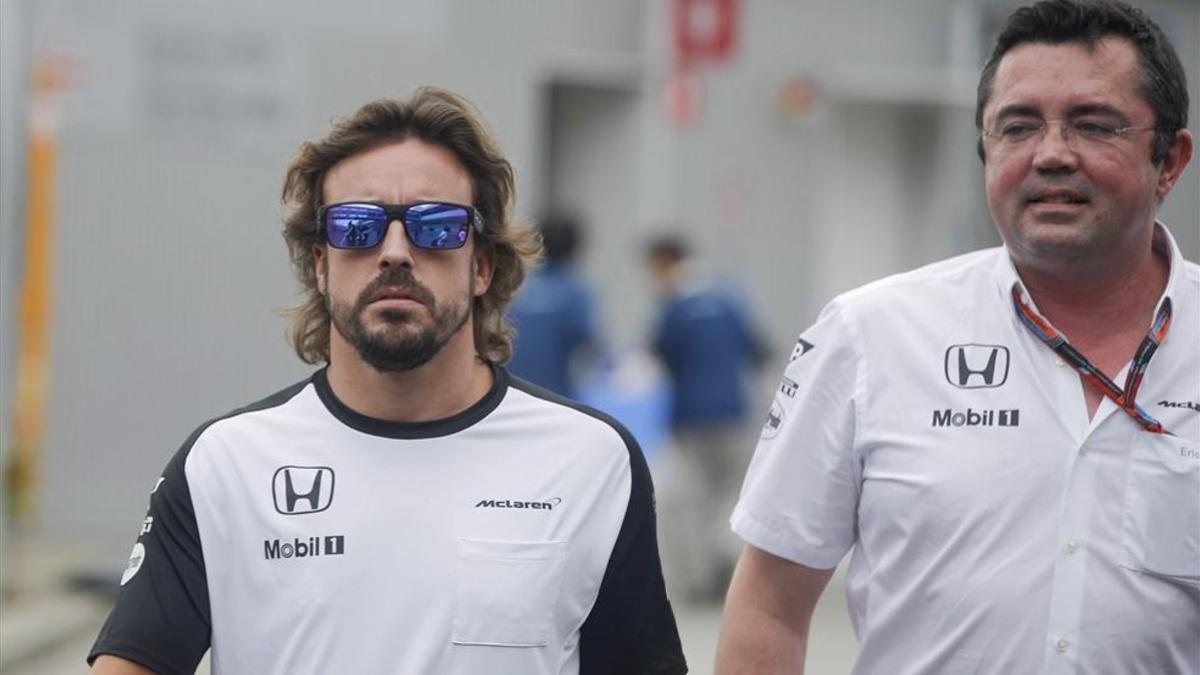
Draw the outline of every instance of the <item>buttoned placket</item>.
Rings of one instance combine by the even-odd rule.
[[[1083,438],[1071,450],[1065,477],[1066,482],[1054,554],[1054,566],[1049,609],[1047,620],[1046,649],[1043,672],[1049,675],[1075,673],[1077,668],[1080,625],[1085,594],[1089,553],[1087,547],[1090,520],[1096,499],[1094,473],[1097,469],[1097,460],[1087,452],[1087,438]]]
[[[1090,558],[1091,524],[1099,497],[1095,491],[1102,482],[1099,472],[1104,471],[1104,459],[1099,453],[1107,451],[1120,431],[1125,414],[1108,397],[1102,397],[1094,414],[1088,419],[1084,391],[1087,386],[1076,369],[1043,344],[1023,326],[1014,314],[1014,329],[1021,335],[1018,339],[1032,356],[1041,390],[1050,398],[1043,403],[1049,411],[1058,411],[1066,442],[1061,446],[1065,463],[1063,493],[1053,560],[1053,572],[1044,643],[1043,675],[1078,675],[1082,651],[1088,648],[1081,632]],[[1128,364],[1117,377],[1118,382],[1124,381]]]
[[[1078,441],[1066,477],[1067,482],[1054,554],[1053,576],[1045,639],[1045,655],[1042,673],[1048,675],[1076,674],[1080,672],[1082,653],[1088,649],[1087,635],[1081,635],[1081,624],[1084,614],[1089,579],[1099,571],[1089,568],[1097,563],[1091,555],[1095,537],[1103,535],[1095,530],[1095,523],[1107,517],[1096,513],[1096,508],[1104,508],[1102,500],[1112,498],[1096,492],[1105,482],[1105,472],[1111,471],[1114,463],[1124,465],[1123,450],[1129,447],[1132,435],[1142,432],[1115,404],[1108,402],[1107,410],[1098,409],[1092,423]],[[1106,546],[1121,546],[1119,540],[1106,542]]]
[[[1045,346],[1022,325],[1010,308],[1010,312],[1016,345],[1030,357],[1037,388],[1045,398],[1039,402],[1040,407],[1057,418],[1057,428],[1045,438],[1053,444],[1045,450],[1059,454],[1062,462],[1062,493],[1056,538],[1050,553],[1054,560],[1041,673],[1048,675],[1076,673],[1079,629],[1083,605],[1087,566],[1087,524],[1091,515],[1095,489],[1090,477],[1090,459],[1087,452],[1087,440],[1094,427],[1088,421],[1081,379],[1073,368]]]
[[[1086,475],[1089,471],[1087,456],[1077,455],[1068,476],[1069,484],[1065,495],[1056,548],[1046,637],[1047,651],[1043,672],[1049,674],[1075,673],[1078,660],[1076,646],[1079,640],[1080,628],[1088,561],[1088,550],[1080,542],[1086,542],[1086,524],[1091,512],[1094,491]]]

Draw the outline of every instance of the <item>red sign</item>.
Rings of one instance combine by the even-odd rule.
[[[705,61],[715,62],[727,59],[733,50],[736,24],[737,0],[674,0],[675,46],[679,68],[686,69],[697,63]]]

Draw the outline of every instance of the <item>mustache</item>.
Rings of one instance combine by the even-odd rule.
[[[1027,201],[1034,199],[1040,195],[1050,192],[1066,192],[1085,199],[1090,199],[1092,192],[1089,185],[1082,181],[1067,178],[1057,179],[1050,179],[1039,177],[1027,181],[1022,185],[1020,194],[1023,199]]]
[[[427,307],[432,308],[436,305],[435,299],[431,291],[413,277],[411,270],[403,267],[393,266],[386,269],[382,272],[365,287],[359,295],[356,305],[361,309],[389,290],[400,290]]]

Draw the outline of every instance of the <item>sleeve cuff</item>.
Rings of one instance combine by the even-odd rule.
[[[747,543],[774,555],[813,569],[831,569],[836,567],[849,548],[833,545],[817,546],[803,540],[795,534],[773,526],[766,520],[750,512],[744,504],[739,501],[730,519],[731,530]]]

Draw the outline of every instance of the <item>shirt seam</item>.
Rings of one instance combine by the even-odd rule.
[[[857,476],[861,493],[862,467],[865,461],[860,449],[860,426],[869,423],[866,382],[868,378],[869,366],[866,360],[865,349],[862,343],[862,334],[851,306],[839,307],[838,315],[846,327],[854,357],[854,384],[852,392],[852,407],[854,414],[851,432],[851,454],[858,463]]]

